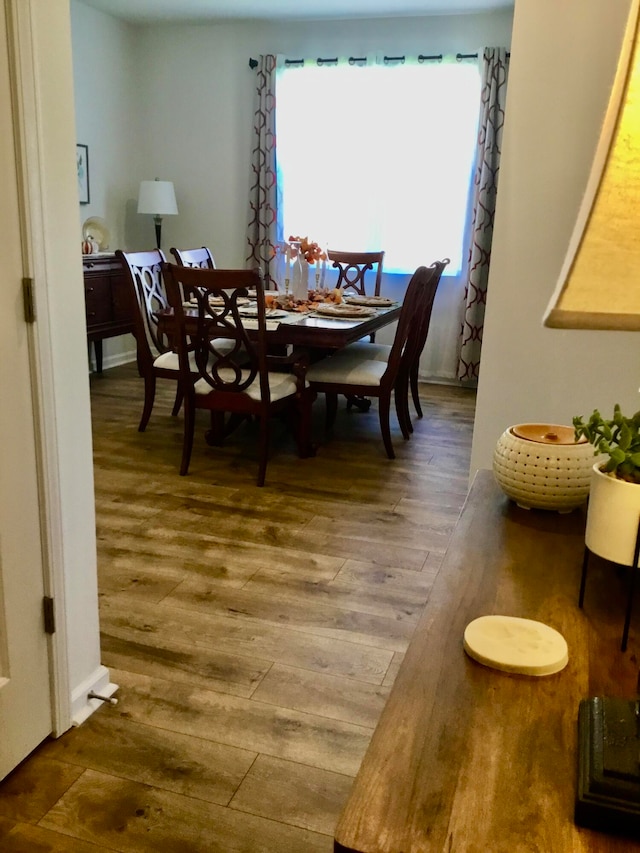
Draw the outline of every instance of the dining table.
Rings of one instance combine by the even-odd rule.
[[[336,318],[321,315],[312,311],[305,312],[289,311],[280,313],[276,316],[267,314],[266,322],[268,347],[275,350],[287,346],[291,346],[310,352],[326,350],[337,351],[356,341],[373,334],[382,328],[398,321],[402,305],[394,302],[393,306],[376,308],[373,314],[365,317],[349,318],[344,317]],[[159,332],[170,337],[174,321],[173,308],[167,308],[156,312]],[[190,317],[196,318],[198,312],[194,309],[184,308],[187,325]],[[254,323],[257,330],[257,321],[247,320],[245,325],[250,335]]]
[[[307,364],[330,353],[343,349],[352,343],[369,336],[398,320],[401,312],[402,304],[395,302],[387,307],[376,307],[372,314],[362,317],[348,318],[344,317],[336,318],[321,315],[312,310],[304,311],[267,311],[266,334],[269,352],[275,355],[285,355],[295,351]],[[171,340],[175,322],[173,308],[168,307],[153,313],[158,323],[157,330],[159,335]],[[349,403],[362,411],[367,411],[371,403],[370,399],[352,395]],[[184,306],[187,333],[190,319],[195,323],[198,314],[197,309]],[[257,334],[257,319],[242,319],[249,336],[254,330]],[[310,440],[300,456],[315,456],[315,449]],[[210,430],[206,440],[215,444],[217,439]]]

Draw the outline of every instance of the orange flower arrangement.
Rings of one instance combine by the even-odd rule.
[[[307,263],[313,264],[317,261],[328,259],[326,253],[322,250],[317,242],[309,241],[308,237],[294,236],[289,236],[289,243],[298,243],[300,248],[299,250]],[[296,247],[292,247],[292,254],[294,258],[297,253]]]

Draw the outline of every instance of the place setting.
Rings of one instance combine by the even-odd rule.
[[[344,302],[338,304],[322,303],[315,305],[312,312],[316,315],[338,319],[362,319],[376,315],[376,308]]]
[[[348,305],[383,308],[393,307],[397,302],[386,297],[380,296],[353,295],[345,297],[345,301]]]

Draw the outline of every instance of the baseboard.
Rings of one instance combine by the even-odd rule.
[[[104,355],[103,360],[103,371],[115,367],[137,361],[136,360],[136,351],[135,348],[132,350],[109,355]],[[90,363],[90,372],[95,373],[93,356]]]
[[[101,665],[83,682],[73,690],[72,695],[71,709],[72,725],[77,726],[81,724],[104,703],[100,698],[89,698],[90,693],[108,699],[117,691],[118,685],[110,682],[110,674],[108,669]]]
[[[106,356],[103,361],[103,370],[129,363],[136,361],[136,352],[135,348],[129,351]]]

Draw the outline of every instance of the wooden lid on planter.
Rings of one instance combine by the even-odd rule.
[[[577,443],[575,440],[575,432],[572,426],[549,424],[521,424],[510,427],[511,433],[522,439],[538,443],[553,445],[569,445],[585,443],[587,438],[581,437]]]

